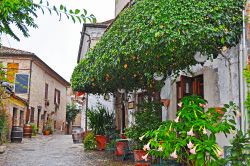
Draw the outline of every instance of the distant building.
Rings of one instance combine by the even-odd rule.
[[[0,47],[0,63],[2,63],[7,74],[7,78],[10,83],[14,86],[14,92],[16,96],[21,98],[27,101],[28,107],[25,119],[25,123],[29,123],[28,122],[37,124],[40,132],[42,131],[44,125],[48,119],[52,119],[53,122],[52,127],[60,131],[63,131],[65,127],[66,115],[67,89],[70,85],[69,83],[52,69],[49,66],[33,53],[29,52],[6,47]]]

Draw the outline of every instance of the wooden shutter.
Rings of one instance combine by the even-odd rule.
[[[54,104],[56,104],[56,90],[55,88],[54,95]]]
[[[60,91],[58,89],[58,104],[60,104]]]
[[[48,99],[48,84],[46,82],[45,87],[45,99]]]
[[[15,78],[15,74],[18,73],[19,64],[17,63],[8,63],[7,66],[7,78],[10,83],[14,83]]]

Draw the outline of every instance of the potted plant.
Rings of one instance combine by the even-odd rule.
[[[88,112],[89,126],[92,129],[96,139],[97,145],[97,149],[100,150],[104,150],[106,146],[107,141],[107,137],[106,136],[108,132],[108,130],[112,128],[110,124],[114,116],[113,114],[108,112],[103,106],[99,105],[98,107],[97,105],[97,109],[91,109],[86,112]]]
[[[133,144],[134,154],[134,158],[137,163],[135,164],[140,165],[141,165],[141,161],[143,160],[143,156],[146,156],[146,150],[149,148],[147,144],[149,140],[150,139],[142,139],[141,136],[145,134],[147,131],[156,129],[160,126],[161,122],[160,116],[161,110],[161,103],[157,102],[149,101],[151,102],[145,102],[140,105],[138,105],[139,110],[135,112],[135,124],[131,127],[126,129],[125,133],[127,137],[133,140]],[[144,159],[148,160],[150,156],[148,156]]]
[[[36,124],[32,123],[30,123],[32,130],[32,136],[36,136],[36,135],[38,131],[37,132],[38,129]]]
[[[84,150],[94,150],[96,147],[96,143],[97,145],[96,141],[95,136],[93,132],[87,132],[87,133],[83,141],[84,146]]]
[[[51,118],[50,120],[49,118],[48,120],[45,124],[43,132],[44,135],[48,135],[53,133],[52,122]]]

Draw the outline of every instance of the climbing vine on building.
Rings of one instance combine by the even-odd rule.
[[[136,0],[134,5],[124,10],[119,15],[94,48],[88,52],[86,56],[75,69],[72,78],[72,85],[75,90],[86,91],[90,91],[94,93],[101,93],[114,92],[119,88],[123,88],[127,90],[145,89],[149,89],[156,86],[160,83],[153,80],[153,73],[164,74],[165,78],[167,73],[171,72],[177,75],[179,71],[187,69],[188,67],[197,63],[193,57],[196,52],[200,52],[207,55],[211,58],[216,58],[218,54],[223,54],[223,51],[237,45],[239,42],[242,31],[242,22],[243,24],[242,14],[245,4],[245,0],[181,0],[160,0],[156,1],[148,0]]]

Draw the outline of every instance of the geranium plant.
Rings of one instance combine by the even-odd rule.
[[[240,115],[235,104],[231,102],[225,105],[222,111],[226,113],[224,115],[221,119],[221,114],[217,112],[215,108],[211,108],[205,109],[206,105],[206,101],[197,96],[189,96],[183,98],[181,103],[178,104],[181,109],[177,112],[177,118],[173,121],[167,121],[156,130],[152,131],[148,131],[145,135],[145,138],[150,139],[148,143],[150,146],[148,153],[160,158],[168,159],[169,157],[175,159],[179,162],[189,166],[198,165],[210,165],[216,163],[222,157],[224,153],[222,148],[217,143],[215,134],[223,132],[226,135],[230,133],[233,130],[235,130],[235,116]]]

